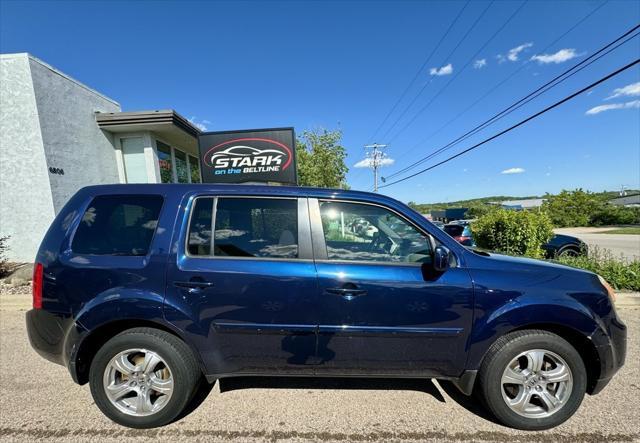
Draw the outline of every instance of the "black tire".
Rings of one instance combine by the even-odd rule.
[[[152,428],[166,425],[178,418],[195,394],[202,375],[195,357],[187,345],[177,337],[164,331],[152,328],[135,328],[124,331],[113,337],[99,349],[91,364],[89,378],[91,392],[96,404],[103,413],[113,421],[121,425],[132,428]],[[173,391],[169,400],[157,413],[145,416],[136,416],[127,414],[116,408],[107,397],[103,383],[103,378],[108,364],[117,354],[132,348],[146,349],[156,353],[164,360],[171,371],[174,383]]]
[[[579,407],[585,394],[587,383],[587,375],[583,360],[580,355],[572,345],[558,335],[542,330],[523,330],[510,333],[498,339],[491,347],[485,357],[480,369],[477,392],[485,405],[498,421],[507,426],[518,429],[527,430],[540,430],[552,428],[562,423],[571,417]],[[571,371],[573,385],[571,392],[563,405],[549,417],[537,418],[526,417],[517,413],[511,409],[503,398],[502,375],[508,364],[520,354],[532,349],[542,349],[556,354],[564,360]]]
[[[572,246],[568,246],[561,249],[557,254],[557,258],[572,257],[577,257],[581,255],[581,251]]]

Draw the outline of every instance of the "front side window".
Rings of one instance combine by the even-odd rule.
[[[432,246],[429,238],[418,230],[412,225],[389,210],[376,206],[356,203],[334,202],[325,201],[320,204],[321,218],[327,250],[328,260],[389,262],[402,263],[422,263],[431,261]]]
[[[214,247],[213,256],[280,258],[298,258],[297,200],[293,199],[247,198],[218,198],[215,212]]]
[[[142,256],[147,254],[156,229],[163,201],[162,197],[158,195],[109,195],[94,198],[82,218],[73,238],[72,245],[72,251],[77,254]]]

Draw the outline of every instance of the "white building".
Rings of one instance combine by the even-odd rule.
[[[173,110],[134,112],[122,112],[118,103],[28,54],[0,54],[0,237],[10,235],[8,259],[15,261],[32,262],[44,235],[54,217],[70,197],[81,187],[96,184],[124,183],[201,182],[197,140],[200,130]]]

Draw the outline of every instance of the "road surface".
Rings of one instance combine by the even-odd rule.
[[[568,442],[627,442],[640,440],[638,399],[640,393],[640,297],[621,300],[619,312],[630,329],[628,363],[600,395],[586,398],[576,416],[556,429],[535,433],[515,431],[494,423],[483,414],[477,405],[449,388],[445,389],[430,381],[335,380],[234,379],[216,385],[198,409],[178,422],[157,430],[131,430],[112,423],[100,413],[93,403],[88,386],[74,385],[65,368],[45,361],[32,350],[27,342],[24,315],[30,304],[29,296],[0,294],[0,441],[31,442],[41,440],[64,442],[172,441],[269,442],[471,442],[534,442],[545,443]]]
[[[640,259],[640,235],[626,234],[606,234],[606,230],[611,228],[560,228],[553,231],[559,234],[571,235],[579,238],[585,242],[592,251],[595,248],[610,250],[615,257],[623,256],[626,260]]]

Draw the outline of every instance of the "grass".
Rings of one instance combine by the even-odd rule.
[[[636,235],[640,235],[640,226],[636,227],[626,227],[603,231],[599,232],[601,234],[623,234]]]
[[[566,265],[587,270],[595,273],[601,276],[611,285],[617,290],[623,290],[640,291],[640,260],[635,260],[627,262],[615,257],[609,251],[596,248],[591,248],[589,252],[588,256],[568,257],[559,258],[558,261]]]

